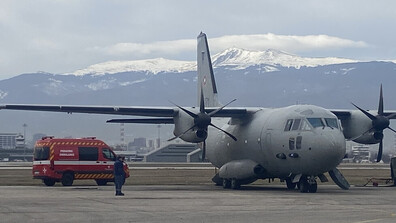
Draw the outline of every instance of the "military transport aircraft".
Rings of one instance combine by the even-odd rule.
[[[151,117],[150,118],[114,119],[107,121],[112,123],[174,124],[174,139],[179,138],[187,142],[200,143],[202,151],[202,158],[208,160],[220,170],[212,179],[217,185],[221,185],[225,188],[237,189],[243,184],[248,184],[260,179],[271,179],[278,178],[285,183],[290,190],[298,187],[301,192],[308,192],[315,193],[317,189],[317,178],[322,182],[328,181],[324,173],[328,172],[335,183],[343,189],[349,189],[349,184],[336,168],[346,154],[346,140],[367,144],[374,144],[379,143],[379,149],[377,161],[381,160],[383,145],[383,130],[387,128],[395,132],[395,130],[389,127],[390,119],[396,118],[396,111],[386,112],[383,107],[382,85],[380,92],[380,100],[377,112],[367,111],[355,105],[358,110],[331,110],[312,105],[296,105],[280,108],[235,108],[227,107],[232,101],[223,106],[217,101],[217,91],[207,39],[203,32],[197,37],[198,97],[198,107],[185,108],[174,104],[174,107],[98,106],[42,105],[15,104],[1,105],[0,109],[44,111],[57,112],[107,114]]]

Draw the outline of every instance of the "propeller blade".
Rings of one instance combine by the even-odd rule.
[[[382,85],[381,83],[380,90],[380,97],[379,102],[378,113],[379,115],[383,115],[384,106],[383,105],[383,94],[382,89]]]
[[[182,133],[180,134],[179,135],[167,140],[167,141],[171,141],[175,139],[179,138],[185,134],[189,131],[196,127],[196,125],[194,125]]]
[[[390,114],[389,116],[386,116],[386,118],[391,119],[395,117],[396,117],[396,113],[392,113],[394,114]]]
[[[225,107],[232,103],[233,102],[237,100],[235,99],[234,99],[225,105],[209,113],[208,115],[211,117],[221,110]]]
[[[358,109],[361,111],[368,117],[372,120],[376,120],[377,118],[373,115],[362,109],[353,103],[350,103],[353,105]]]
[[[202,150],[201,159],[202,162],[205,161],[206,155],[206,141],[207,140],[203,141],[203,146]]]
[[[209,125],[219,130],[220,131],[221,131],[226,134],[230,137],[235,141],[237,141],[237,138],[231,134],[220,128],[216,126],[211,123]]]
[[[396,130],[392,129],[394,128],[388,127],[387,128],[396,133]]]
[[[382,139],[379,145],[379,149],[377,157],[377,162],[380,162],[382,158],[383,148],[383,141]]]
[[[180,109],[188,114],[192,117],[194,118],[198,117],[198,115],[180,106],[170,101],[170,103],[171,103]]]

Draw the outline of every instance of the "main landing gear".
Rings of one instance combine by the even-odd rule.
[[[240,182],[236,179],[223,179],[223,185],[222,183],[223,188],[239,189],[240,187]]]

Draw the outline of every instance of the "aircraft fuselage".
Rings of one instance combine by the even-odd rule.
[[[284,178],[299,174],[314,176],[327,172],[337,166],[343,158],[346,152],[345,139],[336,116],[326,109],[310,105],[296,105],[287,107],[274,109],[263,109],[258,111],[248,119],[241,120],[229,119],[221,128],[235,135],[238,141],[235,141],[221,132],[212,130],[207,140],[207,157],[216,167],[220,167],[227,163],[237,160],[252,160],[261,165],[269,176],[279,178]]]

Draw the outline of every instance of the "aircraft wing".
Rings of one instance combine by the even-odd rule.
[[[173,123],[173,117],[179,112],[179,108],[175,107],[170,107],[126,106],[91,106],[69,105],[62,105],[18,104],[9,104],[7,105],[0,105],[0,110],[17,110],[40,111],[56,112],[75,113],[103,114],[118,115],[140,116],[153,117],[161,117],[163,118],[141,119],[118,119],[110,120],[107,122],[141,123],[152,124],[169,124]],[[256,109],[250,110],[243,108],[225,108],[216,113],[215,117],[241,117],[248,114],[248,113],[256,111]],[[216,108],[209,108],[205,111],[210,112],[216,110]]]
[[[123,115],[145,116],[158,117],[173,117],[177,112],[177,108],[165,107],[139,107],[117,106],[96,106],[62,105],[40,105],[18,104],[10,104],[8,105],[0,105],[0,110],[6,109],[9,110],[19,110],[42,111],[56,112],[77,113],[102,114]]]
[[[351,114],[351,111],[353,110],[329,110],[339,118],[337,119],[344,120],[350,118]]]
[[[350,118],[352,113],[352,111],[359,111],[357,110],[345,110],[335,109],[331,109],[330,111],[337,116],[340,120],[344,120]],[[388,117],[390,119],[396,119],[396,110],[393,110],[389,111],[384,111],[383,115],[386,117]],[[377,111],[367,111],[372,114],[374,114],[373,115],[377,113]]]

